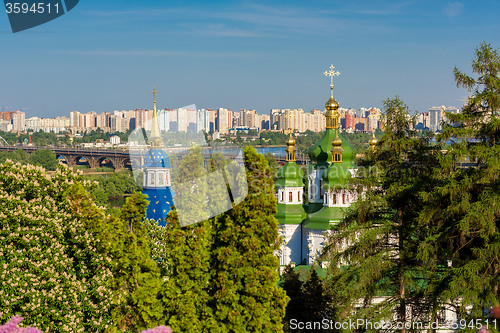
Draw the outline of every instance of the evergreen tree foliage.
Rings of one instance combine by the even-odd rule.
[[[278,224],[274,216],[276,209],[276,201],[274,197],[274,187],[266,160],[251,147],[245,147],[244,151],[245,155],[244,160],[247,174],[248,186],[248,194],[242,202],[229,211],[214,219],[213,229],[214,237],[212,248],[213,262],[213,269],[211,285],[212,306],[214,310],[214,318],[222,332],[279,332],[283,330],[282,320],[284,316],[287,299],[284,291],[276,287],[279,279],[278,268],[278,260],[274,253],[279,248]]]
[[[285,317],[283,321],[284,325],[284,332],[296,332],[291,325],[292,321],[304,323],[309,322],[323,323],[323,320],[333,320],[335,316],[334,309],[331,303],[330,298],[317,271],[317,266],[311,266],[310,274],[304,283],[300,278],[300,276],[289,264],[285,269],[282,276],[282,282],[281,286],[285,291],[290,300],[287,305]],[[329,332],[334,330],[326,327],[322,327],[314,331],[319,332]]]
[[[157,297],[162,284],[159,268],[150,256],[150,250],[147,237],[147,230],[143,222],[148,203],[144,195],[137,193],[127,198],[123,208],[114,216],[105,215],[102,209],[98,208],[92,200],[91,195],[80,186],[74,185],[67,192],[67,198],[74,213],[79,215],[87,230],[92,233],[97,240],[96,251],[105,253],[108,257],[107,265],[112,274],[112,278],[107,281],[107,285],[114,293],[114,304],[111,308],[111,313],[115,324],[113,329],[109,329],[110,332],[138,332],[142,329],[155,326],[161,322],[162,316],[162,309],[161,302]]]
[[[323,283],[316,270],[314,265],[311,269],[310,276],[303,286],[304,302],[303,306],[304,316],[305,321],[316,322],[321,322],[325,318],[329,317],[329,311],[330,313],[328,298],[324,289]]]
[[[289,265],[285,267],[282,277],[282,281],[281,287],[286,293],[290,300],[289,301],[286,307],[286,313],[283,321],[284,327],[284,332],[291,332],[290,323],[291,320],[294,319],[300,322],[304,322],[304,310],[303,306],[305,302],[304,298],[305,299],[303,291],[303,284],[298,273],[294,271],[294,268]]]
[[[358,192],[358,200],[344,220],[334,227],[325,250],[326,255],[331,262],[330,267],[329,286],[334,298],[338,303],[339,321],[348,317],[369,319],[373,322],[383,320],[393,320],[395,314],[398,321],[404,322],[408,321],[425,320],[429,311],[421,306],[426,278],[430,278],[432,268],[418,256],[419,243],[428,235],[428,228],[421,223],[419,214],[424,204],[422,196],[431,190],[433,185],[433,171],[437,166],[436,153],[437,147],[430,144],[430,137],[417,137],[412,127],[412,119],[407,106],[397,97],[384,101],[384,119],[386,131],[375,150],[368,153],[366,158],[359,163],[358,178],[352,179],[347,189]],[[373,299],[378,296],[387,296],[381,303],[373,304]]]
[[[229,190],[233,189],[232,201],[241,203],[232,206],[230,210],[204,221],[181,226],[176,207],[170,212],[164,232],[151,225],[150,234],[155,236],[154,256],[166,274],[161,294],[165,309],[164,313],[166,322],[174,331],[213,332],[281,332],[287,296],[276,285],[278,278],[278,263],[274,253],[278,246],[278,226],[274,217],[275,209],[274,188],[265,159],[252,148],[245,150],[246,176],[250,185],[246,187],[245,175],[237,172],[237,163],[227,161],[216,154],[212,157],[210,170],[204,170],[200,148],[195,148],[179,162],[178,183],[175,193],[185,199],[190,199],[190,205],[205,207],[210,214],[224,209]],[[193,216],[200,219],[207,211],[194,209]],[[245,198],[238,197],[242,194],[247,187],[248,193]]]
[[[114,260],[113,272],[114,274],[113,287],[122,292],[125,296],[120,305],[115,307],[113,313],[117,325],[123,332],[134,332],[144,328],[154,327],[161,322],[163,309],[162,304],[158,297],[163,282],[160,275],[160,271],[155,262],[150,256],[150,250],[147,237],[147,229],[143,222],[145,218],[148,202],[145,195],[136,193],[126,198],[126,202],[119,212],[118,216],[112,217],[108,225],[113,228],[108,234],[113,240],[112,247],[109,252]]]
[[[212,311],[208,304],[209,300],[210,266],[210,247],[212,240],[212,230],[210,221],[204,221],[182,227],[178,216],[176,207],[172,207],[163,231],[156,230],[156,237],[161,238],[153,245],[154,255],[164,271],[166,281],[164,282],[161,293],[164,306],[164,315],[166,323],[176,332],[215,332],[212,316]],[[172,184],[176,196],[175,201],[184,205],[182,213],[190,214],[189,218],[203,220],[206,195],[206,184],[196,180],[207,174],[203,168],[203,158],[200,148],[194,148],[180,162],[175,183]]]
[[[498,206],[500,199],[500,141],[500,121],[499,117],[500,105],[500,58],[498,50],[494,50],[489,44],[483,43],[475,50],[476,57],[472,62],[472,71],[477,77],[467,75],[455,68],[454,72],[457,86],[468,89],[472,93],[460,114],[446,114],[450,124],[444,124],[444,130],[438,139],[445,140],[452,140],[451,149],[440,159],[441,168],[434,190],[425,197],[428,203],[427,209],[421,213],[429,222],[433,237],[425,240],[421,245],[423,258],[432,258],[438,251],[449,260],[450,268],[443,270],[439,279],[428,288],[433,304],[449,303],[455,308],[460,318],[487,320],[487,310],[499,302],[500,266],[499,258],[500,250],[500,210]],[[465,159],[470,161],[470,167],[460,167],[460,163]],[[466,331],[474,331],[474,328],[467,327]]]

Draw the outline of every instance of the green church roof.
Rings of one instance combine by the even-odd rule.
[[[324,171],[322,176],[324,185],[323,186],[325,192],[330,187],[334,188],[345,185],[350,178],[351,178],[351,174],[349,170],[345,167],[343,163],[332,163],[325,172]]]
[[[306,210],[309,215],[315,213],[320,210],[324,207],[322,202],[320,203],[309,202],[307,205]]]
[[[340,207],[330,207],[324,206],[322,209],[315,213],[309,215],[308,219],[304,225],[305,228],[313,229],[326,230],[330,229],[331,224],[341,221],[344,217],[344,210]]]
[[[299,166],[293,161],[288,161],[279,169],[277,174],[278,178],[276,185],[280,187],[304,187],[303,178],[304,174],[300,166]]]
[[[307,216],[306,212],[301,204],[277,204],[277,213],[274,215],[280,224],[301,224],[302,222]]]
[[[332,155],[331,151],[332,147],[332,143],[338,133],[339,138],[343,141],[341,147],[343,149],[342,158],[342,163],[346,168],[351,169],[355,168],[356,166],[354,162],[357,152],[354,146],[345,140],[338,129],[327,128],[322,138],[317,143],[310,147],[308,154],[311,160],[311,164],[315,169],[323,167],[324,168],[328,167],[332,160]]]

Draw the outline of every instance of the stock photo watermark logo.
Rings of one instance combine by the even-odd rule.
[[[73,9],[78,4],[79,0],[4,0],[5,7],[10,23],[13,34],[14,33],[29,29],[51,21],[63,15]]]
[[[229,145],[217,146],[207,143],[203,132],[191,133],[165,131],[165,114],[161,109],[158,113],[159,129],[161,136],[161,144],[155,143],[159,141],[153,135],[153,125],[150,121],[135,129],[128,138],[128,145],[134,176],[142,179],[142,184],[137,184],[148,190],[149,202],[155,202],[155,190],[164,191],[168,189],[171,193],[180,223],[183,227],[203,221],[232,209],[233,205],[241,203],[248,194],[248,186],[243,153],[242,149],[236,145]],[[155,174],[165,174],[170,178],[165,181],[158,181],[149,179]],[[185,139],[183,143],[175,143],[179,136]],[[196,112],[194,105],[190,111]],[[189,107],[179,108],[186,111]]]

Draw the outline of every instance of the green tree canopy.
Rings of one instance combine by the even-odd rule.
[[[430,191],[433,185],[432,181],[433,171],[437,165],[436,156],[436,147],[430,144],[430,137],[417,137],[412,129],[412,119],[409,115],[408,107],[397,97],[384,101],[384,119],[386,131],[375,150],[370,152],[365,159],[361,160],[357,179],[353,179],[348,190],[355,191],[361,190],[357,201],[344,220],[334,227],[325,250],[327,257],[331,262],[330,289],[338,305],[340,319],[356,317],[374,321],[393,320],[395,312],[397,320],[402,322],[409,321],[409,308],[415,321],[420,315],[423,321],[428,319],[428,310],[421,307],[425,278],[431,278],[432,266],[419,259],[418,252],[419,243],[427,236],[427,227],[421,223],[419,214],[424,204],[421,195]],[[374,304],[373,299],[379,296],[386,296],[382,302]],[[360,310],[354,310],[361,305]]]
[[[109,257],[103,252],[98,250],[99,242],[94,233],[90,232],[79,214],[73,212],[64,194],[70,187],[72,183],[81,182],[87,189],[91,184],[61,165],[52,177],[48,176],[42,168],[30,165],[24,166],[7,162],[0,166],[0,249],[0,322],[5,322],[14,314],[20,314],[25,318],[24,322],[49,332],[102,332],[113,325],[112,319],[109,312],[113,306],[114,294],[107,284],[112,275],[107,264]]]
[[[51,170],[51,171],[55,170],[57,166],[59,163],[57,158],[55,154],[52,150],[46,149],[40,149],[33,152],[30,156],[30,163],[41,166],[47,170]]]
[[[472,92],[460,114],[447,114],[450,123],[444,125],[443,133],[438,138],[442,140],[453,140],[450,150],[441,158],[439,176],[436,180],[434,190],[425,197],[428,202],[427,209],[421,213],[426,216],[434,236],[421,243],[422,256],[432,258],[438,251],[449,259],[450,268],[444,271],[441,278],[429,287],[434,302],[445,301],[454,304],[460,317],[470,319],[477,318],[488,319],[487,309],[500,301],[500,264],[499,260],[500,246],[500,211],[498,204],[500,197],[500,147],[499,143],[500,127],[499,113],[500,109],[500,61],[499,52],[483,42],[475,51],[476,58],[472,62],[472,71],[475,75],[469,76],[455,68],[454,73],[458,87],[463,87]],[[465,158],[470,162],[470,167],[459,167]]]
[[[228,331],[251,332],[279,332],[283,330],[282,320],[285,314],[285,308],[287,301],[285,292],[277,287],[278,275],[278,260],[274,253],[279,247],[278,224],[274,216],[276,212],[276,200],[274,196],[274,185],[269,173],[267,161],[251,147],[245,147],[244,151],[245,155],[244,160],[247,175],[248,187],[248,194],[242,202],[229,211],[214,219],[213,264],[213,276],[211,286],[211,292],[215,319],[224,332]]]

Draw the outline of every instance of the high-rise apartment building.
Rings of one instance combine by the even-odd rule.
[[[210,132],[210,124],[209,111],[204,109],[201,109],[197,111],[196,127],[196,131],[199,132],[203,131],[207,133]]]
[[[356,110],[352,109],[348,109],[345,115],[345,129],[350,129],[348,128],[354,129],[355,125],[355,122],[354,122],[356,115]]]
[[[171,112],[167,110],[163,109],[157,111],[157,115],[159,127],[160,132],[161,131],[166,131],[166,132],[170,131],[170,116]]]
[[[70,127],[75,128],[79,128],[80,126],[80,112],[78,111],[71,111],[70,114]]]
[[[222,108],[218,108],[217,110],[217,114],[216,129],[219,133],[224,134],[230,133],[229,132],[229,127],[228,129],[229,119],[228,121],[229,115],[229,110]]]
[[[12,131],[16,132],[20,132],[25,130],[25,113],[18,110],[19,111],[14,111],[12,114]]]
[[[441,129],[441,107],[431,107],[428,112],[429,114],[429,129],[433,131],[436,131]]]

